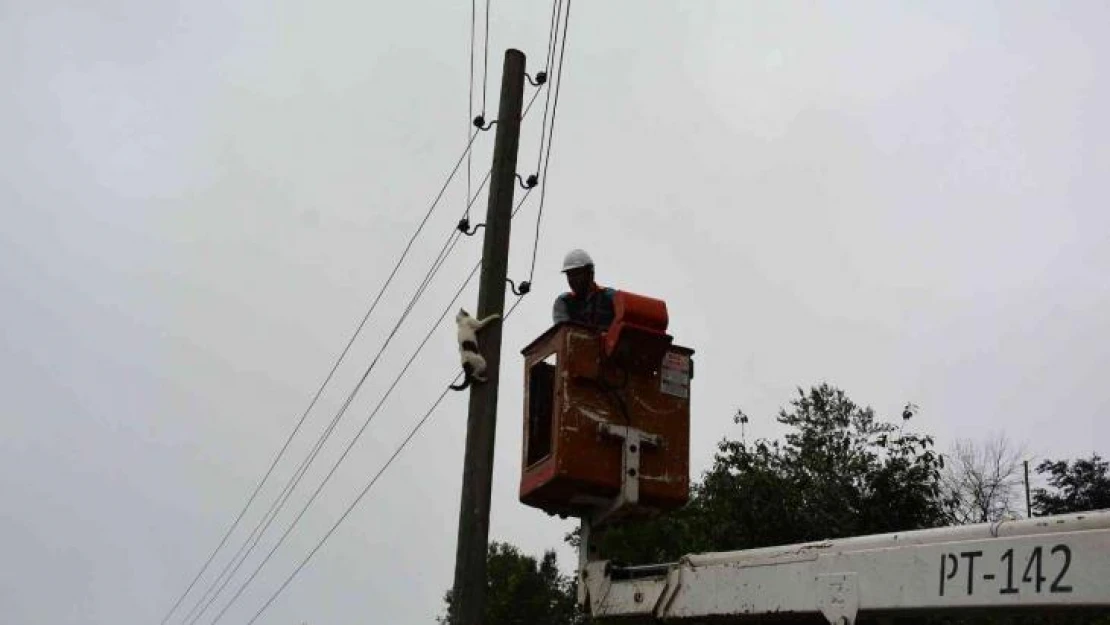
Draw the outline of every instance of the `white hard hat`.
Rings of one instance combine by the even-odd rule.
[[[567,253],[563,262],[562,272],[566,272],[572,270],[594,265],[593,260],[587,252],[581,249],[575,249]]]

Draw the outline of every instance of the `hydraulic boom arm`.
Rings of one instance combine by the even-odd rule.
[[[602,561],[586,561],[580,575],[591,613],[596,618],[674,622],[742,622],[789,615],[821,617],[836,625],[853,625],[858,615],[893,616],[911,612],[977,608],[1012,609],[1071,607],[1110,607],[1110,510],[1053,517],[879,535],[752,550],[691,555],[669,565],[619,568]]]

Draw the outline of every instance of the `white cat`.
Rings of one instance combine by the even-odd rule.
[[[456,317],[457,331],[461,362],[465,377],[461,384],[449,386],[453,390],[463,390],[470,386],[472,382],[485,382],[487,378],[485,374],[487,365],[486,361],[480,353],[477,338],[477,332],[496,319],[500,318],[500,314],[493,314],[479,321],[474,318],[464,309],[460,309]]]

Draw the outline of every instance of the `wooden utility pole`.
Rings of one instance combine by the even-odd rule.
[[[486,566],[502,333],[502,322],[495,322],[483,329],[480,336],[480,348],[487,363],[487,382],[471,385],[458,531],[457,549],[451,613],[453,625],[480,625],[485,606]],[[525,55],[520,51],[510,48],[505,54],[484,237],[477,315],[480,319],[492,314],[504,314],[508,256],[524,85]]]
[[[1027,518],[1032,518],[1029,477],[1029,464],[1028,460],[1023,461],[1024,467],[1024,482],[1027,513]]]

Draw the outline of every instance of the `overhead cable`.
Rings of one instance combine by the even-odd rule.
[[[470,209],[474,201],[473,198],[466,204],[466,208],[462,217],[458,223],[457,229],[468,236],[473,236],[477,229],[484,226],[484,224],[477,225],[471,228],[470,223]],[[536,100],[544,83],[539,83],[523,110],[521,120],[526,119],[529,112]],[[492,170],[488,170],[482,183],[483,186],[488,180]],[[528,189],[536,185],[533,183],[523,188]],[[529,176],[530,183],[535,177]],[[480,193],[481,187],[478,188]],[[490,124],[491,126],[496,120]],[[480,130],[484,129],[479,127]]]
[[[470,38],[469,39],[469,63],[468,67],[469,71],[468,96],[467,134],[472,133],[471,126],[474,118],[473,109],[474,67],[474,51],[475,31],[476,9],[476,0],[471,0]],[[471,195],[472,167],[472,155],[468,154],[466,164],[466,193],[465,198],[468,202],[467,206],[469,207],[469,199]]]
[[[384,293],[393,280],[412,247],[415,240],[421,232],[440,201],[447,187],[457,172],[464,158],[470,154],[478,132],[474,131],[470,135],[463,152],[458,159],[421,220],[366,312],[349,339],[288,436],[232,523],[189,584],[161,620],[161,625],[165,625],[199,581],[240,523],[290,445],[333,377],[335,373],[381,300]]]
[[[246,625],[253,625],[293,580],[327,541],[376,483],[393,462],[407,446],[429,419],[445,397],[449,390],[449,386],[458,382],[462,376],[461,372],[452,379],[421,418],[410,431],[406,437],[383,465],[318,543],[312,549],[250,620]],[[506,322],[522,301],[524,297],[520,295],[504,316]]]
[[[545,63],[545,81],[549,82],[554,72],[553,64],[555,51],[558,41],[558,32],[562,19],[562,0],[552,0],[552,15],[547,46],[547,51]],[[544,113],[541,125],[541,133],[537,158],[536,172],[539,173],[542,163],[550,109],[551,91],[550,84],[545,101]]]
[[[543,213],[548,182],[548,170],[553,140],[557,109],[562,81],[566,44],[566,40],[571,8],[571,0],[566,0],[566,9],[565,14],[562,18],[562,32],[559,56],[554,82],[554,100],[551,108],[550,125],[550,130],[547,137],[546,152],[543,158],[543,166],[540,181],[541,186],[539,206],[537,212],[535,233],[529,277],[529,284],[533,280],[538,250]],[[551,97],[552,86],[548,85],[548,97]]]
[[[413,353],[354,436],[295,518],[271,549],[216,617],[211,621],[212,625],[218,622],[251,583],[296,526],[331,478],[370,424],[431,337],[475,275],[481,266],[481,259],[474,266],[469,274]],[[530,191],[524,194],[514,210],[513,215],[517,213],[530,195]]]
[[[453,231],[440,250],[390,332],[357,383],[327,427],[321,434],[308,455],[287,482],[281,494],[276,498],[250,535],[185,618],[189,625],[195,624],[217,599],[246,560],[276,518],[347,411],[390,343],[397,333],[454,247],[457,233]],[[483,190],[480,186],[472,200],[472,204]],[[205,604],[205,598],[215,591]]]
[[[486,108],[488,69],[489,47],[489,27],[490,5],[491,0],[486,0],[485,12],[484,43],[483,75],[482,86],[482,115],[484,116],[486,112]]]
[[[311,464],[347,409],[386,347],[441,267],[457,242],[457,232],[453,231],[443,245],[421,283],[412,297],[394,328],[361,379],[347,399],[340,411],[321,435],[307,457],[287,482],[285,488],[271,504],[269,508],[243,543],[187,614],[183,620],[191,625],[197,621],[215,601],[254,549],[283,507],[301,480]],[[390,275],[355,334],[348,343],[343,354],[329,375],[328,382],[356,337],[380,299],[382,294],[396,273],[399,263]],[[490,173],[489,170],[476,191],[470,198],[466,206],[465,213],[468,213],[470,208],[480,195],[489,179]],[[430,213],[425,216],[402,256],[402,260],[411,247],[413,241],[428,219]],[[538,89],[533,95],[523,113],[525,117],[539,94]],[[281,452],[283,455],[296,430],[290,436]],[[477,134],[471,134],[467,149],[472,145]],[[452,171],[452,177],[458,171],[461,159]],[[280,454],[265,477],[268,478],[280,456]],[[436,198],[436,204],[442,197],[445,185]],[[314,405],[323,389],[321,388],[309,409]],[[217,550],[226,543],[226,536]],[[303,422],[304,417],[298,425],[298,430]],[[216,552],[208,559],[210,563]],[[246,511],[248,502],[240,516]],[[195,579],[190,590],[195,584]],[[199,573],[196,579],[200,578]]]

